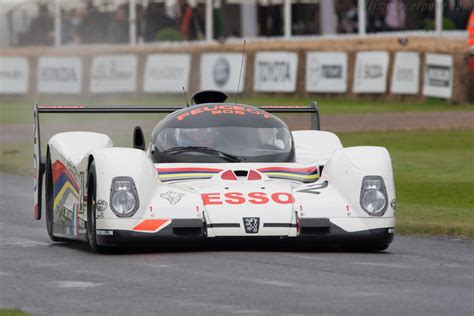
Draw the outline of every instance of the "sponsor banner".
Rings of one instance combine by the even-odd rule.
[[[419,94],[419,76],[420,58],[419,53],[415,52],[397,52],[395,56],[394,67],[392,77],[391,92],[394,94]]]
[[[133,55],[105,55],[94,57],[91,68],[90,91],[93,93],[104,93],[127,92],[136,92],[136,86],[137,56]]]
[[[76,57],[40,57],[38,62],[37,75],[37,86],[38,92],[43,93],[66,94],[77,94],[81,93],[82,87],[82,62],[80,58]]]
[[[306,91],[309,92],[334,93],[343,93],[347,91],[347,78],[348,58],[346,53],[340,52],[308,52],[306,56]]]
[[[358,52],[356,58],[356,62],[354,76],[353,93],[385,93],[387,90],[387,75],[389,59],[389,55],[388,52],[376,51],[371,52]]]
[[[439,54],[426,54],[424,77],[423,95],[427,96],[445,98],[451,98],[453,90],[453,58],[451,55]]]
[[[255,57],[255,61],[254,90],[264,92],[294,92],[296,89],[297,77],[298,57],[297,53],[287,52],[258,52]]]
[[[242,54],[236,53],[220,54],[222,53],[207,53],[202,55],[200,67],[200,85],[202,90],[220,90],[230,92],[236,92],[239,84],[240,69],[242,64],[242,75],[240,82],[239,92],[243,91],[245,84],[245,61],[242,63]]]
[[[29,67],[27,58],[19,57],[0,57],[0,94],[19,94],[28,93]]]
[[[191,56],[188,54],[154,54],[149,56],[148,54],[145,69],[144,80],[144,92],[155,93],[182,93],[182,87],[189,91],[189,83],[191,60]]]

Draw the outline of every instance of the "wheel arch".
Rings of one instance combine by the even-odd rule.
[[[88,173],[85,180],[86,186],[83,192],[87,192],[89,186],[91,167],[94,163],[96,176],[96,196],[97,200],[103,200],[109,204],[110,202],[110,192],[113,179],[117,177],[129,177],[133,179],[137,189],[140,203],[140,208],[138,212],[146,207],[153,196],[157,186],[160,182],[156,169],[153,163],[144,151],[136,149],[126,148],[108,148],[98,149],[90,152],[88,157],[83,160],[83,170]],[[107,207],[103,218],[115,218],[115,215]]]

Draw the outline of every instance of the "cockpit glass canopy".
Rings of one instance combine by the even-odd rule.
[[[292,136],[286,124],[278,118],[262,110],[252,107],[238,104],[234,105],[222,104],[203,104],[184,109],[169,115],[156,126],[152,135],[152,143],[156,152],[153,156],[155,162],[160,162],[160,153],[164,153],[177,148],[181,149],[186,148],[203,147],[212,149],[230,155],[238,157],[243,161],[262,161],[261,157],[269,158],[273,161],[292,161],[294,154],[293,141]],[[209,161],[216,162],[215,157]],[[181,152],[186,155],[192,152]]]

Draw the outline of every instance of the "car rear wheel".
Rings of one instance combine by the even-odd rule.
[[[53,230],[54,220],[54,188],[51,158],[48,150],[46,162],[45,179],[45,195],[46,199],[45,203],[46,213],[45,211],[47,233],[52,241],[56,242],[60,242],[67,241],[67,239],[54,236]]]

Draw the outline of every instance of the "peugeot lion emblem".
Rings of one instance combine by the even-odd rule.
[[[184,198],[184,194],[177,192],[169,191],[160,195],[161,198],[168,200],[168,201],[171,205],[175,205],[180,201],[183,196]]]
[[[259,217],[244,217],[243,220],[245,231],[246,233],[250,234],[254,234],[258,233],[259,229]]]

